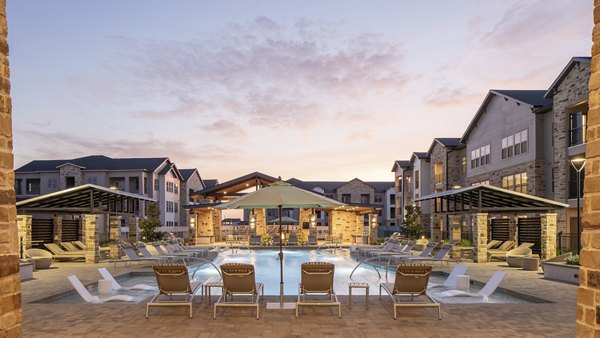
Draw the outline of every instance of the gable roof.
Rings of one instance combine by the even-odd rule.
[[[63,160],[35,160],[15,170],[15,172],[29,172],[52,171],[58,170],[57,168],[68,163],[85,168],[85,170],[143,170],[153,172],[165,162],[169,160],[168,157],[152,158],[121,158],[115,159],[102,155],[93,155],[79,158]]]
[[[205,188],[210,188],[215,186],[219,184],[219,183],[218,179],[203,179],[204,184]]]
[[[202,180],[198,171],[197,168],[192,168],[194,169],[179,169],[179,171],[182,177],[183,181],[187,182],[192,176],[192,175],[197,174],[201,181],[203,181]]]
[[[411,161],[412,163],[413,159],[412,158],[414,157],[420,159],[429,159],[428,153],[426,152],[413,152],[410,162]]]
[[[409,168],[413,166],[413,164],[408,160],[396,160],[391,170],[393,172],[395,172],[397,168],[397,167],[404,168]]]
[[[545,93],[544,98],[553,98],[554,93],[557,88],[562,82],[566,77],[575,65],[579,63],[585,63],[589,64],[591,61],[591,57],[573,57],[564,68]]]
[[[355,178],[349,181],[303,181],[296,178],[288,179],[287,182],[299,188],[310,191],[314,192],[314,188],[321,187],[327,192],[336,190],[340,187],[353,181],[359,181],[369,186],[375,190],[375,192],[384,192],[390,188],[395,187],[395,182],[369,181],[363,181],[357,178]]]
[[[504,90],[490,89],[484,99],[460,140],[461,143],[466,143],[470,134],[477,125],[478,122],[485,112],[488,105],[493,98],[498,95],[506,98],[510,98],[524,104],[530,106],[533,111],[538,108],[546,106],[552,103],[553,101],[544,97],[545,91],[543,90]]]
[[[258,172],[254,172],[213,186],[205,185],[204,189],[195,192],[191,195],[198,198],[216,197],[220,199],[230,199],[244,195],[243,191],[258,185],[265,186],[278,180],[277,178]]]
[[[182,176],[178,169],[174,163],[168,163],[159,173],[159,175],[166,175],[168,172],[173,171],[175,175],[179,180],[183,180]]]
[[[429,157],[436,143],[437,143],[444,147],[444,148],[448,148],[452,149],[460,146],[461,144],[461,138],[434,138],[429,148],[427,154],[426,152],[427,157]]]

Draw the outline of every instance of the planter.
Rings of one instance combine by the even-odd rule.
[[[20,275],[20,280],[23,281],[33,279],[34,264],[32,261],[22,260],[21,259],[20,266],[20,271],[19,269]]]
[[[542,264],[544,272],[544,278],[566,282],[579,285],[579,265],[567,265],[566,263],[552,262],[543,262]]]

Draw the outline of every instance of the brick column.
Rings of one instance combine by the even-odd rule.
[[[460,244],[461,240],[462,220],[462,215],[449,215],[450,229],[450,242],[457,242]],[[455,244],[451,253],[451,257],[454,258],[460,257],[460,246]]]
[[[118,246],[118,242],[120,238],[121,226],[121,216],[109,216],[109,231],[110,251],[109,255],[110,259],[120,259],[120,254]]]
[[[97,263],[100,257],[99,244],[99,240],[97,232],[97,216],[92,214],[87,215],[83,215],[82,220],[82,225],[84,230],[85,236],[84,242],[86,246],[86,263]]]
[[[546,214],[540,214],[541,222],[541,251],[540,255],[542,260],[548,259],[556,257],[557,226],[558,216],[556,213],[550,213]]]
[[[6,0],[0,0],[0,286],[0,305],[0,336],[17,337],[22,336],[21,327],[22,316],[21,307],[21,297],[19,267],[19,240],[17,234],[13,163],[12,142],[12,130],[10,89],[7,34],[6,7]]]
[[[128,237],[129,242],[134,243],[138,241],[138,240],[139,218],[133,215],[129,215],[127,220],[129,229],[129,239]]]
[[[32,234],[31,235],[32,229],[32,215],[17,215],[17,219],[18,237],[19,242],[22,246],[23,250],[27,250],[27,249],[31,248]]]
[[[577,298],[577,337],[587,337],[600,336],[600,173],[598,169],[600,165],[600,37],[600,1],[596,0],[594,4],[594,21],[595,25],[592,36],[593,40],[591,68],[591,74],[589,84],[588,136],[586,150],[587,162],[585,168],[582,224],[583,228],[580,256],[580,269],[579,286]]]
[[[62,217],[58,216],[54,216],[53,219],[53,241],[55,244],[59,244],[62,240]]]
[[[487,253],[488,231],[488,213],[476,213],[472,215],[472,221],[474,242],[473,245],[475,249],[474,250],[473,258],[474,262],[487,262]]]

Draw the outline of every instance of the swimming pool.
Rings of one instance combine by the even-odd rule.
[[[373,267],[364,265],[358,268],[350,278],[351,273],[358,263],[350,255],[348,250],[324,251],[296,249],[284,249],[284,295],[289,296],[297,295],[301,264],[310,261],[322,261],[335,263],[335,283],[334,287],[338,295],[348,295],[348,283],[357,282],[369,284],[372,297],[378,294],[380,282],[393,282],[394,274],[392,270],[378,268],[379,274]],[[247,250],[239,250],[235,253],[230,250],[221,251],[213,262],[216,267],[225,263],[249,263],[255,266],[256,281],[264,284],[264,295],[279,295],[280,269],[277,249],[261,249],[251,251]],[[190,273],[195,280],[203,282],[221,280],[218,271],[210,264],[190,266]],[[441,297],[440,293],[447,290],[443,288],[431,288],[428,292],[432,297],[442,303],[482,303],[482,298],[460,297]],[[131,286],[141,283],[157,285],[153,274],[124,276],[116,279],[124,286]],[[488,303],[531,303],[527,299],[498,290],[489,298]],[[76,293],[53,299],[51,303],[76,303],[82,301]],[[429,283],[442,284],[447,277],[441,273],[432,273]],[[150,296],[153,292],[130,291],[117,293],[141,296]],[[481,286],[472,283],[469,292],[475,292],[481,291]],[[213,295],[220,295],[220,289],[213,289]],[[95,293],[95,286],[90,286],[90,292]]]

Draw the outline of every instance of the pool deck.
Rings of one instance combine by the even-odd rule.
[[[188,318],[185,308],[163,308],[152,310],[149,320],[144,318],[145,304],[56,304],[36,303],[41,299],[68,291],[72,288],[65,277],[75,273],[84,284],[96,282],[99,278],[97,267],[107,267],[115,276],[135,271],[150,271],[148,267],[114,268],[108,263],[90,264],[65,262],[52,264],[57,268],[35,271],[33,280],[22,283],[24,335],[28,337],[53,335],[64,336],[113,336],[124,337],[165,335],[199,337],[244,336],[254,337],[329,336],[357,337],[442,336],[575,336],[575,326],[577,286],[543,279],[542,271],[534,272],[507,267],[504,261],[480,264],[468,263],[468,273],[472,279],[483,283],[497,270],[508,272],[500,287],[549,301],[546,303],[508,304],[442,304],[442,321],[438,320],[433,309],[399,309],[399,318],[394,320],[390,298],[377,299],[378,290],[370,290],[370,305],[367,311],[364,306],[364,296],[353,297],[353,308],[348,309],[348,296],[339,296],[342,303],[342,318],[338,319],[331,308],[304,308],[304,314],[297,319],[292,310],[265,310],[266,301],[278,301],[278,297],[266,297],[261,306],[261,318],[257,321],[249,308],[221,309],[216,320],[212,320],[212,307],[208,307],[201,297],[195,298],[192,319]],[[451,268],[443,266],[434,269],[448,272]],[[292,303],[296,298],[289,296],[285,300]]]

